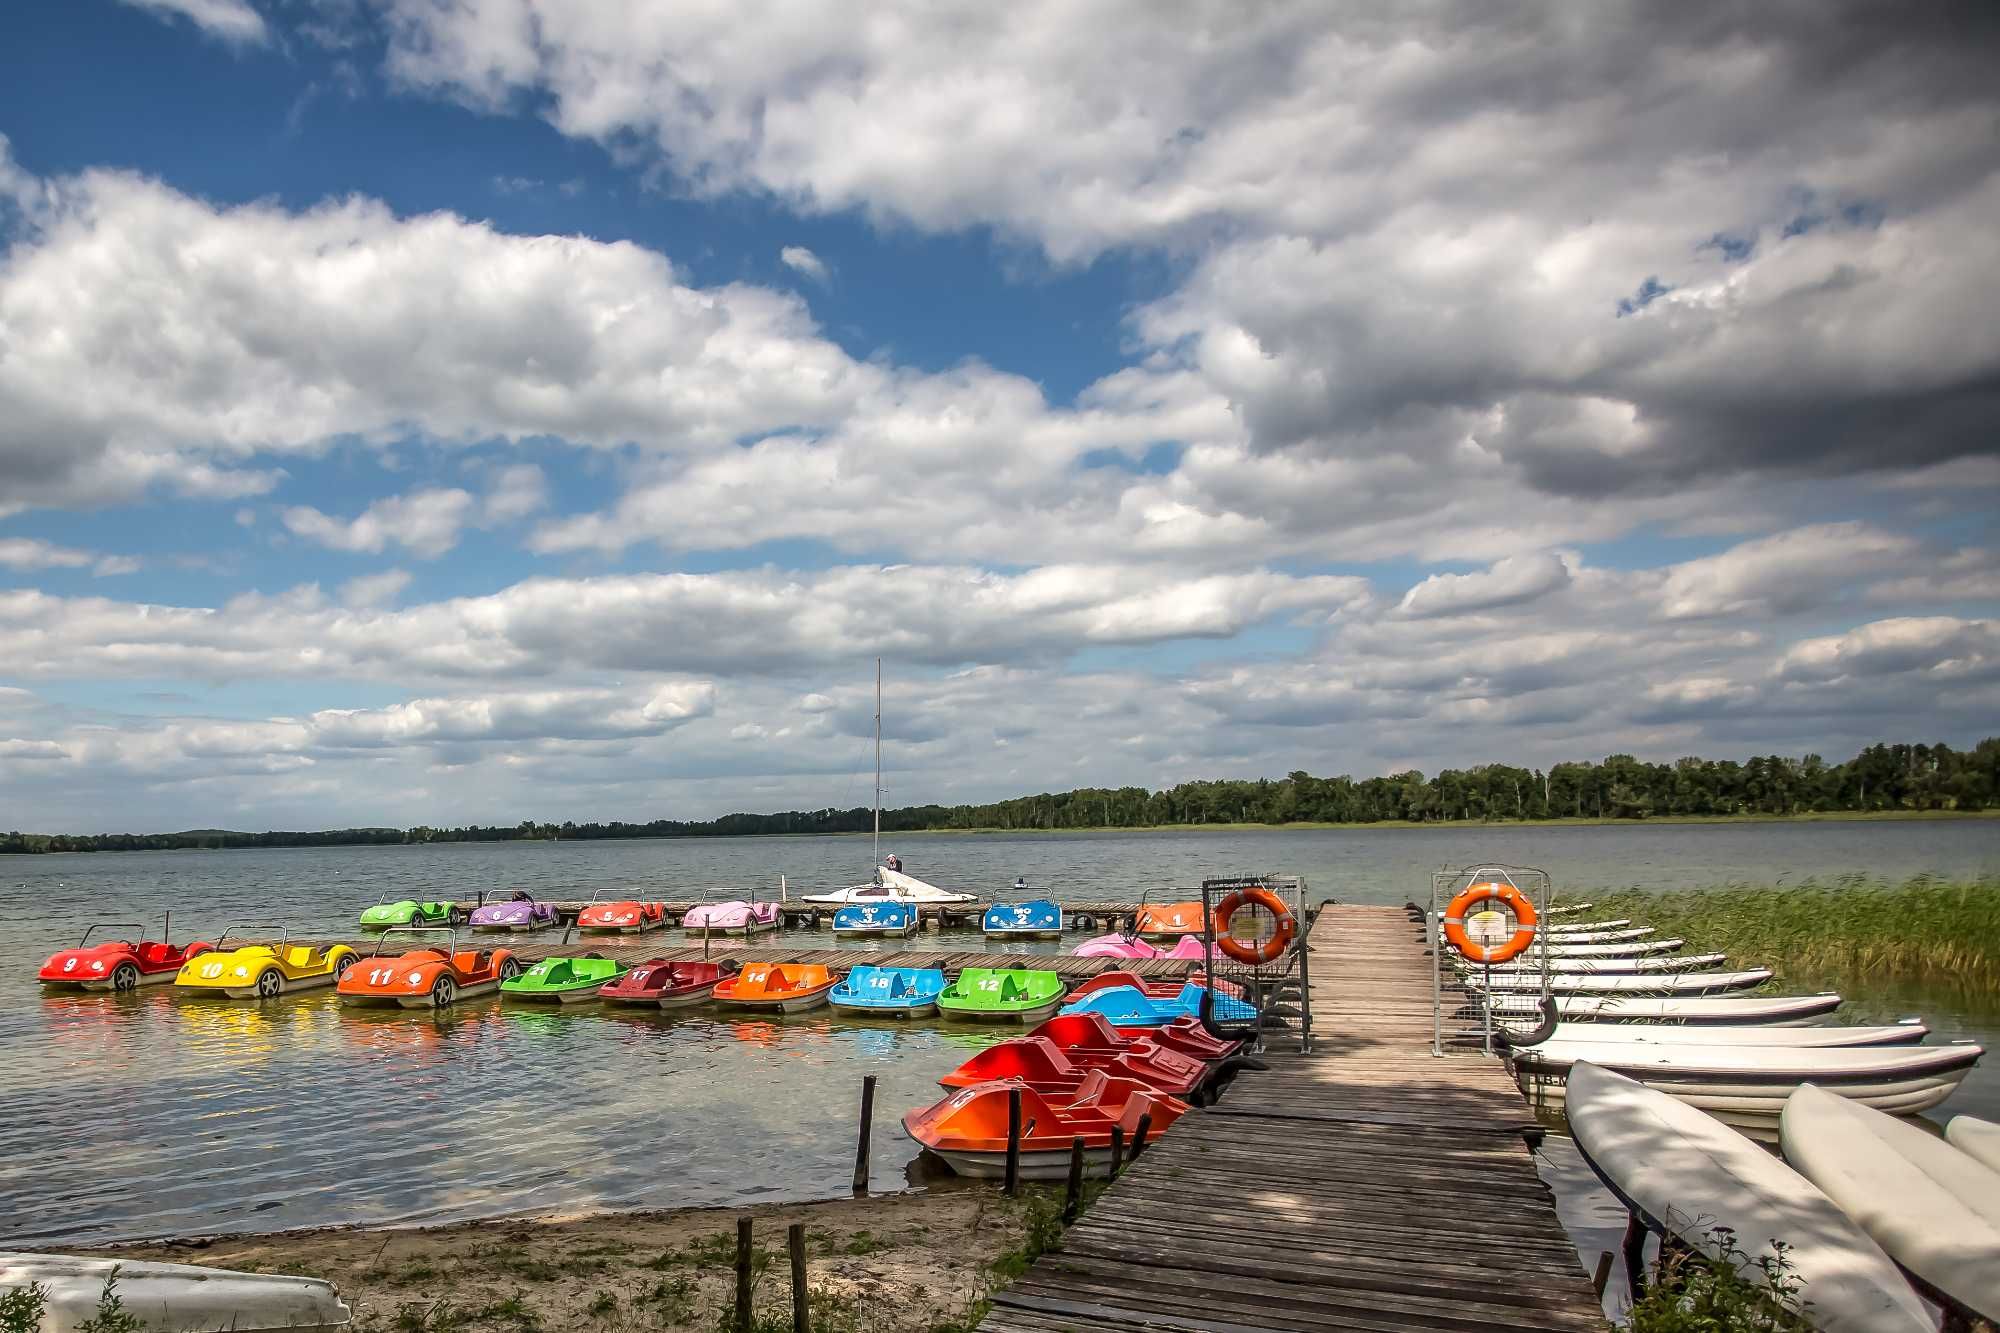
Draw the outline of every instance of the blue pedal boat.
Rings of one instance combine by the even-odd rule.
[[[939,996],[946,988],[946,978],[942,970],[901,967],[860,966],[850,970],[846,977],[828,996],[835,1008],[887,1017],[921,1017],[935,1013]]]
[[[850,904],[837,909],[833,917],[832,928],[836,938],[907,937],[915,933],[919,923],[917,907],[909,903],[899,902],[874,902],[863,904]]]
[[[1063,912],[1060,905],[1050,900],[1039,899],[1012,903],[993,903],[982,917],[982,931],[986,936],[999,938],[1056,939],[1062,935]]]
[[[1062,1009],[1061,1014],[1097,1013],[1117,1028],[1163,1027],[1182,1017],[1199,1017],[1204,987],[1188,982],[1175,996],[1164,998],[1150,997],[1137,987],[1119,986],[1090,992]],[[1219,993],[1214,996],[1212,1016],[1216,1022],[1250,1022],[1256,1018],[1256,1008],[1241,999]]]

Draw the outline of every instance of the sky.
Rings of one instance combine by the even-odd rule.
[[[1875,739],[1970,742],[2000,727],[2000,10],[1987,3],[1573,4],[888,0],[861,10],[783,0],[23,0],[0,23],[0,827],[68,832],[653,818],[869,803],[875,659],[883,659],[886,805],[970,801],[1082,786],[1641,756],[1848,755]]]

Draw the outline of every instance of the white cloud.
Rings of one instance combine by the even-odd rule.
[[[260,44],[268,40],[269,33],[262,17],[246,0],[122,0],[127,4],[165,16],[186,18],[207,33],[234,43]]]
[[[0,538],[0,567],[25,572],[56,568],[90,568],[95,577],[127,575],[137,572],[143,567],[140,559],[126,555],[106,555],[69,547],[34,538]]]
[[[406,570],[392,568],[375,574],[356,577],[342,584],[339,593],[341,604],[355,610],[383,607],[392,604],[413,579]]]
[[[533,464],[514,464],[499,468],[492,477],[481,505],[482,518],[488,523],[504,523],[520,520],[548,506],[548,491],[546,478],[542,468]]]
[[[282,520],[292,533],[332,549],[361,553],[379,553],[394,543],[423,558],[436,558],[456,546],[461,529],[473,518],[476,504],[473,496],[460,488],[422,490],[374,502],[353,520],[340,520],[305,505],[286,508]]]
[[[816,282],[823,284],[830,280],[829,266],[814,251],[802,246],[784,246],[780,252],[780,260],[787,267]]]
[[[1815,605],[1867,575],[1909,565],[1921,549],[1915,539],[1857,522],[1808,526],[1735,546],[1724,553],[1674,566],[1668,573],[1660,595],[1663,614],[1676,619],[1721,615],[1784,613]]]
[[[1416,617],[1447,616],[1519,604],[1540,598],[1569,585],[1570,573],[1567,563],[1556,553],[1540,553],[1502,558],[1481,574],[1433,574],[1409,590],[1398,607],[1404,615]]]

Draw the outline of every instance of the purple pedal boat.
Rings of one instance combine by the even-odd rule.
[[[508,900],[489,903],[476,908],[469,919],[473,931],[494,932],[528,932],[556,925],[559,921],[559,912],[553,904],[539,901],[526,891],[515,891]]]

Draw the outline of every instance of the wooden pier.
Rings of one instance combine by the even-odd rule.
[[[1241,1074],[1216,1106],[1184,1118],[1143,1155],[1023,1277],[996,1295],[982,1328],[997,1333],[1162,1329],[1244,1333],[1254,1330],[1455,1330],[1461,1332],[1604,1329],[1606,1322],[1522,1135],[1534,1118],[1498,1059],[1476,1054],[1432,1057],[1430,969],[1419,928],[1398,907],[1329,906],[1310,929],[1314,1053],[1269,1052],[1270,1071]]]

